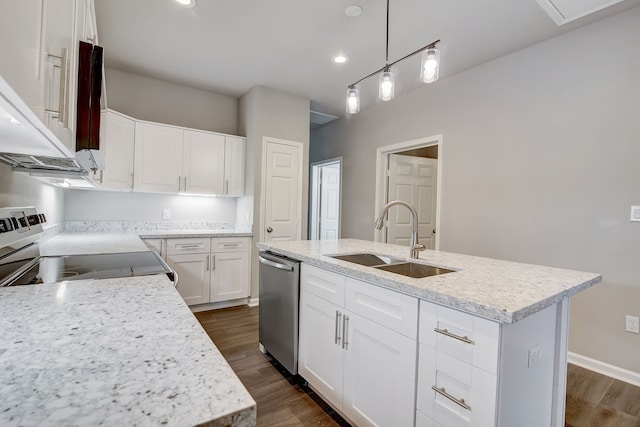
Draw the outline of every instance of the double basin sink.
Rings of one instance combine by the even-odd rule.
[[[332,258],[370,267],[413,278],[421,278],[448,273],[455,271],[425,264],[410,262],[381,255],[377,255],[368,253],[356,253],[358,254],[339,255],[329,256]]]

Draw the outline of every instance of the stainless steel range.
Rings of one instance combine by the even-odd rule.
[[[40,256],[39,243],[46,217],[42,214],[37,213],[35,207],[27,208],[0,208],[0,287],[36,284],[45,284],[71,280],[118,278],[162,274],[166,274],[173,283],[177,283],[177,276],[158,254],[153,251],[101,254],[58,256]]]

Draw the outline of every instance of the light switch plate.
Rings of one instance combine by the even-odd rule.
[[[631,206],[631,210],[630,221],[640,221],[640,206]]]
[[[167,220],[171,219],[171,209],[166,208],[162,210],[162,216],[163,220]]]

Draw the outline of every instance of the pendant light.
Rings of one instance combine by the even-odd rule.
[[[347,113],[352,114],[357,114],[360,110],[360,98],[359,89],[354,86],[350,86],[347,91],[346,105],[346,109]]]
[[[440,53],[436,46],[441,40],[436,40],[405,56],[389,64],[388,54],[389,42],[389,6],[390,0],[387,0],[386,23],[385,66],[364,77],[348,86],[346,102],[346,112],[350,114],[354,114],[360,111],[360,94],[357,85],[364,80],[377,74],[380,74],[379,81],[379,99],[382,101],[389,101],[393,99],[395,94],[395,80],[396,74],[391,69],[392,66],[423,51],[420,72],[420,81],[427,83],[432,83],[438,80],[439,76]]]

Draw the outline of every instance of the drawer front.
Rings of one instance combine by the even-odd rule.
[[[447,355],[439,353],[423,344],[419,345],[419,355],[417,409],[436,422],[446,427],[479,426],[494,426],[496,419],[495,413],[496,409],[497,375],[491,374]]]
[[[497,374],[500,337],[500,324],[452,309],[421,300],[420,307],[419,341],[441,353],[448,355],[493,374]]]
[[[303,263],[301,266],[300,281],[302,290],[309,292],[333,303],[344,308],[345,298],[345,286],[346,278],[341,275]]]
[[[353,279],[346,278],[345,307],[349,310],[414,340],[417,340],[418,314],[418,299],[369,283]]]
[[[180,238],[178,239],[167,239],[167,255],[196,253],[209,253],[211,245],[210,244],[211,238]]]
[[[418,410],[417,412],[416,410],[416,419],[415,426],[418,427],[442,427],[441,425],[435,422],[435,421]]]
[[[248,251],[250,248],[250,243],[251,239],[248,237],[227,237],[223,238],[211,238],[211,244],[212,252],[229,252]]]

